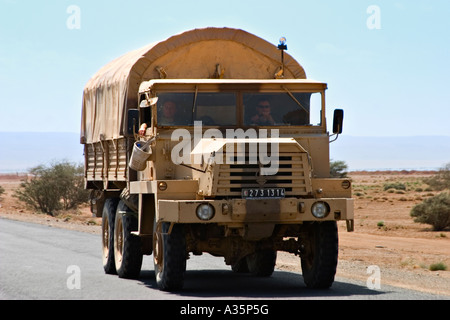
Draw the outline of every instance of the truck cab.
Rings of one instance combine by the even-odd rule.
[[[195,254],[207,252],[216,256],[222,256],[233,269],[250,268],[252,273],[266,275],[272,274],[275,263],[276,252],[281,250],[301,255],[311,243],[306,236],[314,227],[329,224],[334,231],[337,220],[346,221],[350,232],[353,224],[353,202],[351,198],[351,182],[347,179],[330,179],[329,154],[329,134],[327,130],[325,99],[326,84],[309,80],[209,80],[153,80],[141,83],[139,95],[139,123],[147,122],[147,132],[138,139],[144,141],[153,140],[146,168],[138,173],[137,181],[130,182],[131,195],[153,195],[155,207],[149,218],[148,210],[142,207],[138,213],[139,223],[138,235],[146,237],[152,232],[153,250],[161,255],[154,260],[158,270],[165,270],[163,253],[166,247],[161,231],[166,229],[179,234],[174,237],[183,238],[182,251]],[[332,127],[343,127],[339,124]]]

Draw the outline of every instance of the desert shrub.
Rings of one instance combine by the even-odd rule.
[[[433,176],[429,178],[424,179],[423,182],[430,186],[433,190],[441,191],[446,189],[450,189],[450,163],[449,163],[439,170],[436,175]]]
[[[0,188],[0,197],[5,191],[5,190],[1,185]]]
[[[443,270],[443,271],[447,270],[447,266],[442,262],[438,262],[440,263],[435,263],[430,265],[429,270],[432,271],[436,271]]]
[[[330,173],[331,177],[336,178],[346,178],[348,175],[348,165],[343,161],[331,161],[330,164]]]
[[[428,224],[432,226],[434,231],[441,231],[450,226],[450,193],[443,193],[427,199],[423,202],[415,206],[411,211],[410,215],[415,218],[414,221],[420,223]]]
[[[52,215],[59,210],[64,210],[73,209],[77,207],[81,204],[88,201],[88,193],[84,188],[83,166],[79,165],[75,165],[65,161],[53,164],[49,167],[42,165],[30,169],[29,172],[33,177],[30,181],[23,182],[15,193],[14,196],[29,206],[37,210],[47,214]]]
[[[391,189],[400,190],[406,191],[406,185],[400,182],[394,182],[392,183],[388,183],[384,184],[384,191],[386,191]]]

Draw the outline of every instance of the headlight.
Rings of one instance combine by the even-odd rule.
[[[196,214],[197,216],[200,220],[207,221],[211,220],[214,217],[215,213],[214,207],[209,204],[201,204],[197,207]]]
[[[328,204],[325,202],[317,202],[313,204],[311,209],[312,213],[315,217],[320,219],[324,218],[330,213],[330,209]]]
[[[349,189],[351,186],[351,181],[347,180],[344,180],[341,184],[342,188],[345,189]]]

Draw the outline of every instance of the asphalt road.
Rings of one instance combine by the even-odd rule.
[[[351,300],[441,300],[449,297],[435,295],[388,286],[383,286],[378,290],[371,290],[362,282],[338,278],[329,290],[311,290],[305,287],[301,274],[277,270],[271,278],[257,278],[243,274],[235,274],[224,264],[223,259],[207,255],[191,257],[188,264],[184,291],[177,293],[168,293],[159,291],[156,286],[151,257],[145,257],[140,280],[120,280],[117,276],[104,274],[101,261],[101,237],[97,235],[14,221],[0,219],[0,299],[5,300],[171,300],[193,301],[220,300],[228,301],[251,300]]]

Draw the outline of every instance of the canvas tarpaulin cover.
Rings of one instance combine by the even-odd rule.
[[[206,79],[214,77],[218,64],[223,73],[223,77],[229,79],[274,79],[275,74],[281,65],[281,56],[277,46],[243,30],[227,28],[206,28],[191,30],[172,37],[164,41],[148,45],[140,49],[128,53],[106,65],[101,69],[89,80],[84,89],[82,109],[81,143],[93,143],[103,140],[117,139],[123,136],[125,123],[124,118],[128,108],[137,108],[139,86],[142,82],[163,77],[170,79]],[[306,79],[306,74],[302,66],[285,52],[284,57],[284,79]]]

